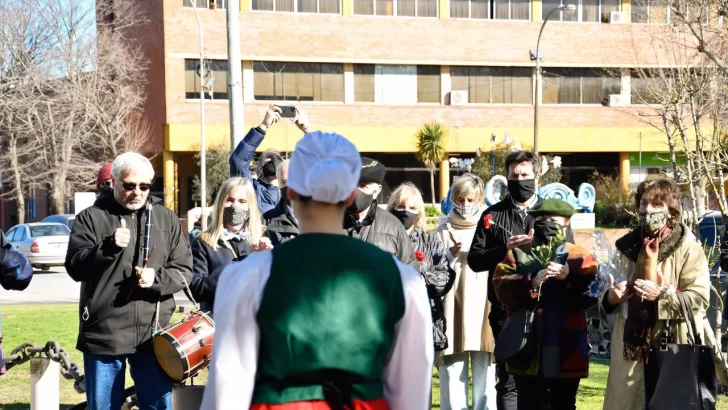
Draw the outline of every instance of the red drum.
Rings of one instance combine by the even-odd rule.
[[[155,355],[160,365],[170,378],[180,382],[196,374],[210,364],[214,333],[214,321],[206,314],[200,311],[195,311],[176,324],[170,325],[154,336],[153,345]]]

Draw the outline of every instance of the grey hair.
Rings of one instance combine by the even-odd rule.
[[[284,165],[288,163],[290,159],[286,159],[282,161],[276,169],[276,178],[280,183],[280,181],[285,179],[287,182],[287,178],[282,178],[282,173]]]
[[[476,195],[476,202],[482,202],[484,198],[484,184],[481,178],[471,173],[465,173],[453,183],[451,197],[453,203],[460,197],[472,194]]]
[[[263,174],[262,169],[264,164],[270,160],[276,159],[281,162],[283,159],[281,155],[274,151],[269,150],[262,154],[257,162],[256,167],[256,174],[261,178]]]
[[[139,173],[146,173],[150,175],[150,181],[153,180],[155,174],[154,169],[149,159],[138,153],[134,152],[125,152],[115,158],[112,164],[112,175],[115,180],[120,181],[123,174],[129,170],[133,170]]]

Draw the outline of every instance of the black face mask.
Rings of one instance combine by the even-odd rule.
[[[114,195],[113,194],[113,188],[109,187],[107,188],[99,188],[97,192],[97,198],[104,196]]]
[[[534,222],[534,236],[538,239],[543,243],[547,243],[555,239],[559,231],[562,229],[560,225],[552,221],[548,220],[539,220]]]
[[[398,218],[403,225],[406,230],[410,229],[414,224],[417,220],[419,216],[417,213],[410,212],[406,210],[396,210],[394,209],[390,211],[394,216]]]
[[[529,179],[527,180],[508,180],[508,185],[507,185],[509,193],[515,201],[520,203],[524,203],[530,199],[535,193],[535,179]]]
[[[370,207],[374,200],[374,196],[363,192],[361,190],[357,190],[354,202],[348,207],[349,212],[354,213],[360,213],[366,211]]]
[[[275,177],[276,175],[276,165],[273,160],[271,160],[263,165],[262,168],[262,172],[263,176],[267,178],[270,177]]]

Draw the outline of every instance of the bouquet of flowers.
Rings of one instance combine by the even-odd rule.
[[[599,268],[599,272],[596,278],[592,283],[586,293],[589,297],[597,297],[608,290],[609,286],[609,278],[610,274],[614,277],[615,283],[619,283],[627,279],[625,273],[625,269],[620,266],[620,261],[615,250],[611,245],[603,230],[598,230],[593,233],[593,243],[592,254],[598,262]]]
[[[540,264],[544,268],[551,262],[557,261],[562,264],[566,263],[566,257],[568,256],[565,251],[565,235],[562,229],[559,229],[555,237],[550,241],[536,247],[531,250],[531,254]],[[542,286],[546,279],[539,284],[537,300],[540,300]]]

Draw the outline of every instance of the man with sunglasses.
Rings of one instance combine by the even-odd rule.
[[[192,260],[191,253],[178,219],[172,211],[164,207],[161,199],[148,195],[155,172],[148,159],[134,152],[127,152],[117,157],[111,167],[113,183],[111,189],[102,191],[95,204],[77,215],[70,237],[65,266],[71,278],[81,283],[80,324],[77,347],[84,355],[84,366],[88,409],[118,409],[123,405],[124,377],[127,361],[134,381],[140,409],[171,409],[172,380],[165,374],[155,359],[151,339],[155,331],[167,325],[175,308],[173,295],[183,289],[192,277]],[[146,224],[151,214],[150,253],[145,261],[144,254]]]

